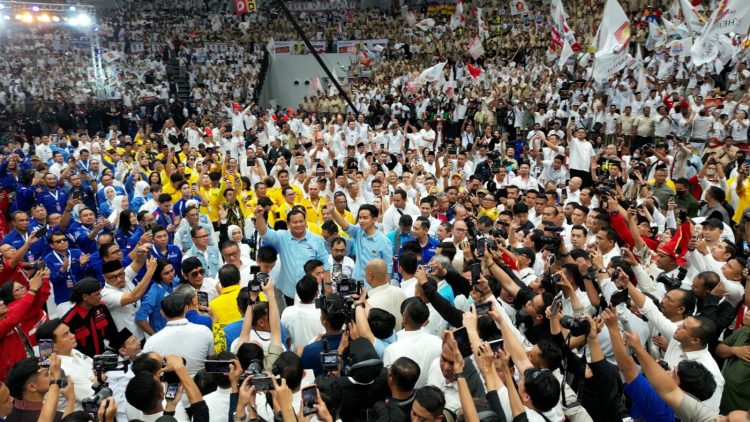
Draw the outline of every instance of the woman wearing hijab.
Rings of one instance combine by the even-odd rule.
[[[136,183],[132,200],[130,201],[129,208],[133,211],[137,213],[142,205],[149,201],[151,198],[150,191],[150,187],[147,181],[140,180]]]
[[[98,207],[98,214],[108,216],[112,213],[114,201],[117,196],[116,190],[111,186],[106,186],[104,190],[105,201],[101,202]]]

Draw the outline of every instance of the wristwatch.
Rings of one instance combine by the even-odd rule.
[[[244,415],[240,416],[234,415],[233,420],[234,418],[234,422],[245,422],[247,419],[247,415]]]
[[[455,379],[464,378],[465,378],[464,372],[456,372],[458,373],[454,373],[454,375]]]
[[[57,385],[61,388],[65,387],[64,386],[64,380],[62,379],[56,379],[54,380],[50,380],[49,382],[49,386],[56,385]]]
[[[607,269],[602,268],[597,271],[597,273],[602,274],[604,274],[608,272]]]

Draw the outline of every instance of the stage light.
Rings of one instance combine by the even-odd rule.
[[[0,4],[0,10],[4,9],[5,7],[5,5],[4,4]]]
[[[51,20],[50,16],[45,13],[42,14],[37,17],[37,19],[40,23],[41,22],[47,23],[51,21]]]
[[[22,19],[22,15],[20,14],[16,14],[15,17],[16,20],[20,20]]]
[[[28,11],[21,16],[21,20],[26,23],[30,23],[33,22],[33,16]]]
[[[39,10],[40,10],[38,6],[35,5],[31,7],[31,10],[34,12],[39,12]]]
[[[70,24],[74,26],[89,26],[91,23],[91,17],[86,14],[82,13],[75,16],[70,19]]]
[[[55,15],[56,16],[52,16],[52,21],[55,22],[59,22],[60,20],[60,18],[59,17]]]
[[[70,6],[69,9],[71,11],[76,11],[76,7],[74,6]]]
[[[2,17],[6,20],[10,20],[10,16],[6,14],[7,15],[5,15]]]

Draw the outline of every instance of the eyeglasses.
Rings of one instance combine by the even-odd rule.
[[[198,235],[194,236],[194,238],[199,239],[201,239],[209,237],[209,235],[208,234],[204,234],[202,235]]]
[[[204,275],[205,273],[205,269],[201,268],[197,269],[188,273],[187,275],[189,276],[193,276]]]
[[[108,280],[112,280],[123,279],[125,278],[125,272],[123,271],[120,272],[116,274],[112,274],[104,277]]]
[[[68,242],[68,239],[66,238],[60,238],[62,239],[57,239],[52,242],[55,244],[60,244],[58,243]]]
[[[13,290],[12,289],[12,293],[20,292],[24,292],[27,291],[27,287],[22,285],[22,286],[19,287]]]
[[[115,254],[123,252],[122,251],[122,250],[118,248],[117,250],[111,251],[105,256],[110,256]]]

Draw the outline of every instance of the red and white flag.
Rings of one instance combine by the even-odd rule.
[[[474,79],[478,79],[479,77],[483,72],[481,68],[474,66],[470,64],[466,64],[466,68],[469,73]]]
[[[310,95],[316,95],[320,92],[324,92],[323,86],[317,73],[315,73],[312,78],[311,83],[311,88]]]
[[[689,0],[680,0],[681,10],[684,18],[684,22],[690,30],[694,36],[700,35],[700,34],[707,21],[706,17],[698,11],[696,9]]]
[[[452,99],[456,92],[457,85],[454,74],[453,69],[451,69],[450,75],[448,81],[443,86],[442,90],[443,94],[445,94],[448,99]]]
[[[463,26],[465,18],[463,12],[464,12],[462,0],[458,0],[456,7],[450,21],[450,27],[453,32],[459,27]]]
[[[551,31],[551,39],[554,46],[563,47],[565,38],[567,39],[573,51],[580,51],[580,46],[576,40],[573,32],[567,24],[567,16],[564,10],[562,0],[552,0],[550,8],[553,25]]]
[[[245,13],[249,13],[248,0],[234,0],[236,13],[239,17]]]
[[[513,15],[528,14],[529,10],[525,0],[511,0],[510,3],[511,14]]]
[[[435,20],[431,18],[426,18],[428,19],[424,19],[418,23],[416,25],[417,28],[423,31],[427,31],[433,27],[435,26]]]

